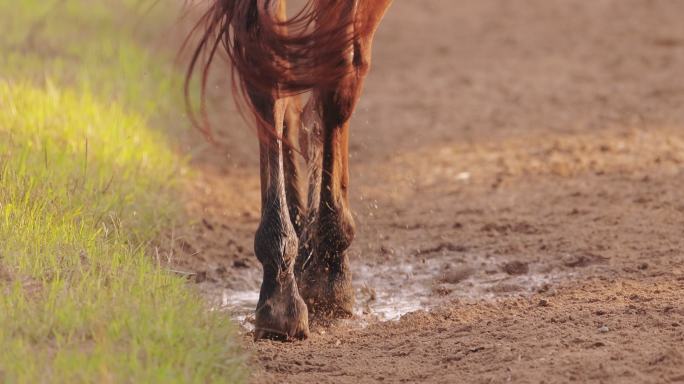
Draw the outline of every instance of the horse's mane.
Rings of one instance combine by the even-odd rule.
[[[196,42],[187,70],[184,89],[187,109],[193,124],[210,137],[209,123],[205,113],[207,84],[212,63],[219,50],[223,50],[230,60],[233,92],[260,120],[271,121],[273,116],[261,116],[250,99],[248,92],[257,93],[268,96],[275,90],[282,96],[304,92],[316,87],[325,87],[338,81],[348,73],[349,69],[343,63],[354,36],[351,28],[352,18],[343,15],[352,15],[351,9],[354,5],[354,0],[331,1],[309,0],[299,13],[286,20],[278,19],[279,0],[214,0],[210,6],[192,30],[183,46]],[[199,70],[200,76],[200,122],[191,107],[190,86],[194,73]]]

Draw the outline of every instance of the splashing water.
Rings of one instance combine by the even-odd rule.
[[[353,264],[354,287],[356,292],[356,319],[358,324],[363,326],[373,321],[397,321],[405,314],[422,310],[429,310],[456,299],[465,300],[489,300],[516,295],[529,295],[548,285],[557,283],[568,274],[533,271],[512,275],[500,270],[499,265],[504,258],[496,260],[479,255],[471,254],[454,261],[453,255],[435,256],[425,260],[416,260],[412,263],[406,262],[387,265]],[[248,331],[253,330],[253,316],[259,296],[258,289],[242,290],[220,289],[212,289],[207,292],[212,299],[213,309],[227,312]],[[255,282],[249,286],[258,286],[258,282]]]

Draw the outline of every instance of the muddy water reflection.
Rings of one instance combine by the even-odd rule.
[[[460,257],[457,262],[447,255],[388,265],[377,265],[357,263],[353,264],[354,284],[356,292],[356,315],[360,325],[375,321],[393,321],[408,313],[421,310],[427,310],[457,299],[470,301],[489,300],[517,295],[528,295],[556,284],[569,275],[553,271],[537,270],[534,265],[507,263],[506,257],[488,258],[473,254]],[[209,285],[202,286],[202,290],[209,298],[213,309],[227,312],[247,330],[253,329],[253,315],[258,299],[259,274],[254,273],[250,275],[251,282],[240,286],[250,287],[250,290],[227,289]]]

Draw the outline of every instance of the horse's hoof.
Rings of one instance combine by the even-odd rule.
[[[300,279],[300,292],[312,316],[325,319],[338,318],[348,318],[353,315],[354,299],[354,292],[352,286],[352,278],[347,255],[343,255],[334,262],[339,262],[339,265],[328,265],[312,260],[312,265],[310,265],[302,271]]]
[[[254,341],[265,339],[284,341],[302,340],[308,338],[309,334],[307,306],[299,294],[293,275],[289,274],[282,282],[263,281],[261,293],[255,316],[255,328]]]

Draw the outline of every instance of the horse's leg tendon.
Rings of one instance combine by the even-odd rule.
[[[317,98],[315,94],[310,98],[301,115],[300,147],[307,163],[307,207],[302,230],[299,239],[300,250],[295,265],[295,276],[299,279],[304,268],[310,261],[313,255],[315,246],[314,237],[317,225],[320,196],[322,157],[322,125],[318,111],[317,104]]]
[[[285,146],[283,154],[285,178],[285,188],[288,208],[291,221],[298,236],[301,236],[305,221],[305,209],[300,184],[300,169],[296,151],[299,145],[299,139],[301,124],[301,117],[302,111],[299,96],[287,97],[287,102],[284,120],[283,138],[285,139]]]

